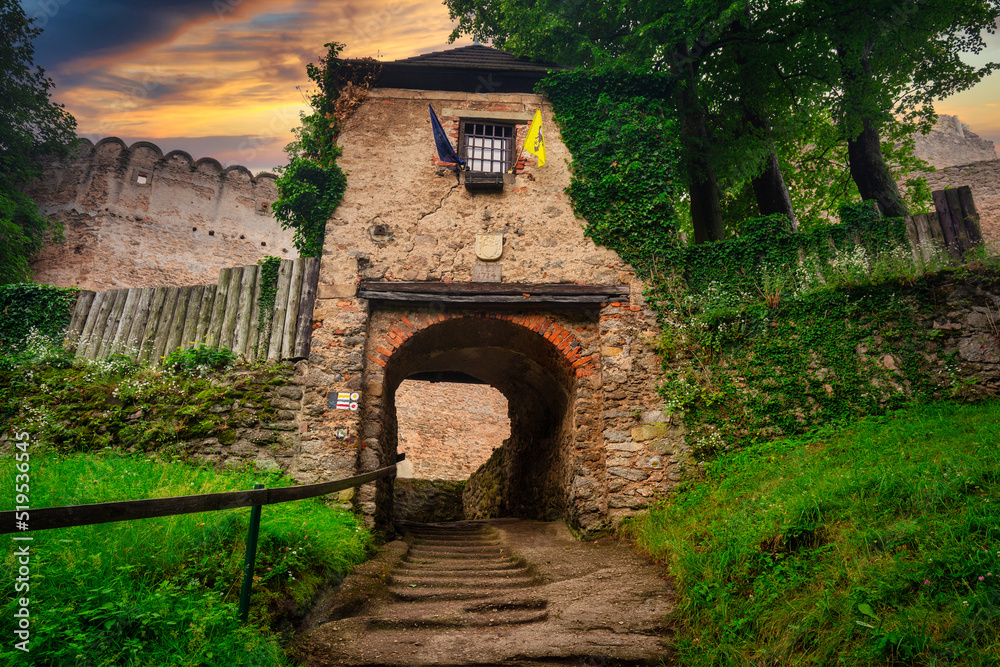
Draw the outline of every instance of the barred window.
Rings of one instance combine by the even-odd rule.
[[[502,125],[466,122],[462,124],[462,134],[463,156],[467,162],[467,170],[475,172],[506,173],[512,167],[514,143],[514,128],[510,125]]]

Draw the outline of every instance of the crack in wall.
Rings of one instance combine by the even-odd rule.
[[[454,192],[460,186],[458,182],[455,185],[451,186],[441,199],[437,207],[427,213],[421,214],[417,221],[418,222],[431,215],[440,211],[443,207],[445,202]]]

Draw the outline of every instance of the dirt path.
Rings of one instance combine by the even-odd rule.
[[[670,665],[671,641],[665,618],[673,609],[673,594],[657,568],[614,541],[582,542],[575,540],[563,523],[510,520],[495,520],[444,524],[409,524],[403,540],[387,544],[373,560],[356,570],[306,621],[311,630],[302,635],[295,646],[298,657],[311,667],[342,665],[388,666],[447,665],[451,666],[522,665]]]

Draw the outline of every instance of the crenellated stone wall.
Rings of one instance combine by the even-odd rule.
[[[283,231],[270,213],[270,206],[277,198],[274,174],[254,175],[239,165],[227,168],[209,157],[195,161],[184,151],[163,152],[156,145],[140,141],[128,147],[118,138],[106,138],[94,145],[84,139],[75,160],[45,162],[43,176],[26,193],[39,204],[41,210],[64,224],[64,241],[47,244],[31,265],[36,282],[101,291],[114,288],[211,283],[223,267],[255,264],[259,258],[270,255],[288,259],[297,257],[290,231]]]

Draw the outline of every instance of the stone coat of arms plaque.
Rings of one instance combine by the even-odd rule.
[[[496,234],[476,234],[475,248],[476,256],[483,261],[493,261],[500,258],[503,250],[503,235],[498,233]]]

